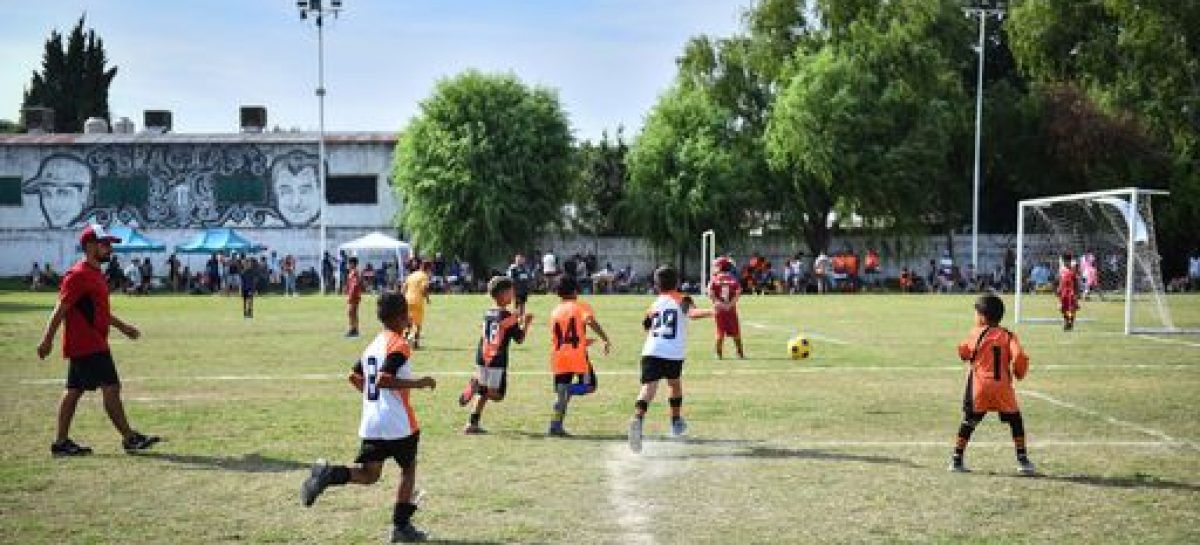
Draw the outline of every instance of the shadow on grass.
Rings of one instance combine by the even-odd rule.
[[[838,462],[865,463],[915,468],[924,467],[908,459],[886,456],[853,454],[842,452],[813,449],[793,449],[763,446],[751,446],[731,452],[719,452],[688,454],[649,455],[648,458],[659,459],[694,460],[699,459],[799,459]]]
[[[1149,475],[1140,474],[1129,476],[1107,477],[1103,476],[1082,474],[1076,475],[1052,475],[1040,474],[1033,476],[1025,476],[997,473],[996,475],[1008,477],[1067,483],[1109,488],[1159,490],[1195,492],[1200,492],[1200,485],[1162,479]]]
[[[4,313],[30,311],[49,311],[53,309],[54,305],[52,304],[41,304],[18,302],[0,302],[0,313]]]
[[[137,453],[137,457],[159,460],[171,463],[189,466],[193,469],[204,470],[218,470],[251,473],[278,473],[310,468],[310,463],[268,457],[253,453],[236,456],[215,456],[174,454],[155,452]]]
[[[509,542],[493,541],[470,540],[468,539],[462,540],[448,539],[440,539],[435,536],[429,539],[426,543],[436,544],[459,545],[500,545]]]
[[[602,442],[614,442],[625,443],[628,439],[626,434],[575,434],[565,437],[551,437],[543,433],[524,431],[507,431],[498,433],[495,435],[533,439],[571,440]],[[648,436],[643,439],[649,443],[668,443],[694,445],[722,445],[745,446],[760,442],[761,441],[721,439],[689,438],[678,439],[663,437]]]

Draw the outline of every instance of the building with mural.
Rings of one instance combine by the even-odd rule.
[[[207,227],[231,227],[281,255],[294,254],[303,270],[317,265],[320,245],[319,230],[322,197],[326,200],[328,243],[329,248],[372,230],[391,230],[398,206],[388,181],[396,133],[326,133],[328,188],[319,187],[316,133],[284,132],[255,132],[224,134],[139,133],[43,134],[0,135],[0,267],[0,276],[25,275],[33,262],[50,262],[60,271],[77,257],[76,237],[87,222],[135,227],[174,248]]]

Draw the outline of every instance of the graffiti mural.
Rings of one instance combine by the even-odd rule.
[[[232,226],[309,226],[319,217],[321,192],[318,179],[316,154],[298,149],[264,151],[261,147],[247,144],[137,144],[131,145],[102,145],[89,148],[79,154],[55,153],[43,159],[37,174],[23,183],[23,192],[37,196],[46,224],[51,227],[74,227],[89,220],[105,224],[113,222],[165,228]]]

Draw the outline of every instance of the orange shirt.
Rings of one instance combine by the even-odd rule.
[[[976,326],[958,346],[959,355],[963,360],[971,363],[968,385],[972,412],[988,412],[993,411],[1009,413],[1019,411],[1013,381],[1023,379],[1028,370],[1029,359],[1015,334],[1000,326]]]
[[[589,304],[579,300],[562,300],[553,311],[550,319],[551,339],[551,367],[554,374],[573,373],[587,373],[589,369],[586,335],[587,324],[595,315]]]

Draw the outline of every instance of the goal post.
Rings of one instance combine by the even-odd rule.
[[[1080,296],[1092,300],[1082,314],[1087,321],[1120,323],[1123,333],[1200,333],[1200,328],[1177,323],[1171,311],[1172,298],[1166,293],[1155,235],[1152,199],[1169,195],[1167,191],[1132,188],[1119,189],[1022,200],[1018,205],[1014,313],[1016,323],[1060,322],[1056,298],[1052,292],[1057,283],[1061,254],[1070,253],[1080,272]]]
[[[702,285],[706,284],[711,277],[712,272],[711,268],[714,260],[716,251],[715,236],[715,231],[710,229],[705,231],[701,234],[701,254],[700,258],[701,282]]]

